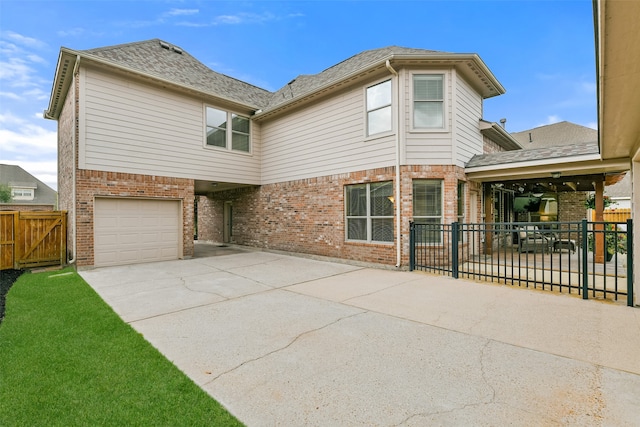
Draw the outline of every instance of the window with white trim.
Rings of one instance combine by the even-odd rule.
[[[394,219],[393,204],[393,184],[391,180],[386,182],[350,185],[345,187],[346,235],[347,240],[354,241],[377,242],[393,242],[394,237],[393,224]]]
[[[387,132],[392,130],[392,89],[391,80],[387,80],[367,88],[366,93],[367,125],[367,136]]]
[[[444,116],[444,74],[413,74],[413,129],[442,129],[445,127]]]
[[[224,148],[236,151],[246,152],[250,152],[250,122],[248,118],[230,112],[206,106],[206,145],[216,147]],[[229,123],[231,123],[231,129],[229,129]]]
[[[11,191],[11,195],[13,200],[33,200],[34,198],[34,189],[30,188],[12,188]]]
[[[413,180],[413,219],[415,224],[420,224],[433,225],[433,227],[426,227],[426,233],[419,237],[418,241],[421,243],[442,243],[442,236],[439,224],[443,224],[443,201],[442,194],[443,180]]]

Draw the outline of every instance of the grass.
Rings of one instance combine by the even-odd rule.
[[[114,426],[237,426],[242,424],[167,360],[139,334],[117,316],[75,271],[68,269],[60,271],[22,274],[7,295],[5,318],[0,326],[0,426],[30,426],[34,425],[61,426],[87,425]]]

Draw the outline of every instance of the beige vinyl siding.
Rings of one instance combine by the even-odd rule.
[[[260,152],[256,137],[252,138],[252,154],[238,153],[204,147],[204,104],[202,100],[150,85],[87,68],[82,68],[80,88],[81,97],[80,106],[84,120],[80,124],[80,142],[79,163],[81,168],[117,172],[255,184],[260,182]]]
[[[365,138],[365,86],[359,86],[349,90],[296,112],[263,124],[261,133],[263,146],[262,161],[262,180],[264,184],[349,172],[393,165],[395,161],[395,135],[391,134],[376,138]]]
[[[435,70],[408,70],[402,73],[403,79],[403,96],[405,109],[404,120],[406,144],[406,163],[418,165],[439,165],[452,163],[452,118],[453,114],[452,83],[452,75],[451,71]],[[418,74],[425,73],[431,73],[444,74],[445,78],[445,130],[438,130],[414,131],[411,123],[413,111],[412,80],[412,73]]]
[[[455,125],[456,131],[456,151],[454,155],[455,164],[462,167],[476,154],[483,154],[483,140],[482,135],[479,130],[479,120],[482,116],[482,98],[464,79],[458,76],[455,87],[456,93]]]

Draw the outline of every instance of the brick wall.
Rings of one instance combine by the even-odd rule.
[[[68,210],[67,241],[67,245],[68,259],[72,259],[75,255],[73,252],[75,235],[73,226],[75,222],[74,214],[76,209],[73,205],[73,169],[75,165],[74,158],[74,148],[73,144],[77,139],[77,127],[74,123],[74,109],[78,109],[75,100],[77,96],[77,88],[78,78],[76,76],[63,105],[58,121],[58,204],[59,210]]]
[[[587,218],[587,211],[584,205],[588,195],[588,192],[567,192],[558,194],[558,221],[567,222],[581,221],[583,219]]]
[[[223,205],[224,201],[217,200],[213,197],[201,196],[197,196],[197,239],[200,241],[223,243]]]
[[[279,183],[224,192],[214,193],[211,199],[220,216],[224,201],[233,203],[233,242],[240,244],[264,248],[393,265],[397,261],[395,244],[354,242],[345,241],[344,187],[347,185],[395,180],[395,168],[389,167],[363,171]],[[413,215],[412,194],[412,179],[444,179],[444,221],[448,222],[457,221],[457,183],[465,178],[463,169],[455,166],[407,166],[402,168],[401,192],[403,265],[408,265],[409,241],[409,222]],[[218,220],[215,226],[221,229],[223,222]],[[221,236],[220,231],[213,236]],[[394,223],[394,236],[396,228]]]
[[[178,199],[182,200],[183,212],[183,256],[188,257],[193,256],[193,238],[194,184],[193,180],[187,179],[87,170],[76,170],[76,185],[77,193],[76,197],[77,213],[76,223],[77,237],[77,266],[94,265],[94,226],[93,222],[94,214],[94,197],[107,196]]]
[[[54,205],[32,204],[23,204],[9,203],[5,204],[3,202],[0,206],[0,211],[20,211],[24,212],[47,211],[54,211]]]

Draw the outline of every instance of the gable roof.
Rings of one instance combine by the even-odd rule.
[[[48,110],[44,112],[46,118],[57,119],[71,82],[73,72],[79,61],[88,61],[105,65],[170,84],[243,106],[247,109],[267,113],[305,101],[325,91],[357,78],[366,77],[373,70],[385,71],[386,61],[416,65],[435,64],[454,67],[472,83],[484,98],[502,94],[505,90],[477,54],[451,53],[393,46],[365,51],[332,66],[317,74],[299,76],[274,93],[212,70],[179,47],[158,39],[78,51],[61,47]]]
[[[236,100],[248,105],[262,106],[270,96],[270,92],[250,84],[214,71],[182,49],[159,39],[153,39],[145,41],[80,51],[86,55],[104,59],[130,69],[171,81],[178,84],[191,87],[204,92],[216,93],[225,98]]]
[[[10,202],[12,204],[39,204],[56,205],[57,199],[57,195],[56,191],[35,177],[18,165],[14,165],[0,164],[0,183],[5,184],[12,188],[29,188],[34,189],[34,200],[22,200]]]
[[[519,132],[515,132],[510,135],[520,143],[524,149],[540,148],[545,147],[556,147],[561,145],[587,143],[597,143],[598,139],[598,131],[593,129],[566,121],[542,126]]]

